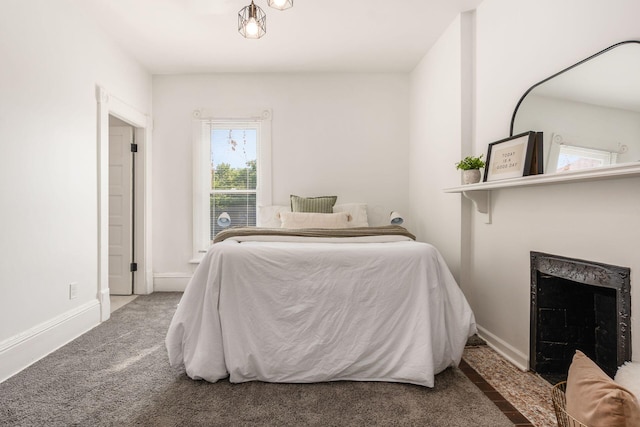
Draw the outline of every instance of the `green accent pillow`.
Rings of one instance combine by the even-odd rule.
[[[292,212],[328,213],[333,213],[333,207],[337,201],[337,196],[327,196],[306,198],[294,195],[290,195],[291,209]]]

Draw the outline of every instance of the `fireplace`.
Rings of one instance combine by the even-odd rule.
[[[613,378],[618,367],[631,359],[630,301],[630,270],[627,268],[536,252],[531,252],[530,368],[552,383],[565,380],[575,350],[579,349],[592,359],[608,374]]]

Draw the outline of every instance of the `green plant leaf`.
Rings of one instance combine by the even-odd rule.
[[[476,157],[472,156],[468,156],[461,160],[460,162],[456,163],[456,168],[462,170],[468,170],[479,169],[485,167],[485,163],[482,159],[483,155],[482,153],[481,155]]]

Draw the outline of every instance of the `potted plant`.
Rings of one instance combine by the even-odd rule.
[[[470,184],[479,182],[481,178],[480,170],[478,169],[485,167],[485,163],[482,159],[483,155],[481,155],[476,157],[472,156],[468,156],[461,160],[460,162],[456,163],[456,168],[463,171],[463,184]]]

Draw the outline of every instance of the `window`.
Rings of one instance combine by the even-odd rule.
[[[270,113],[265,111],[259,118],[226,119],[199,119],[194,122],[194,259],[196,262],[208,250],[216,234],[224,228],[217,223],[220,214],[225,213],[229,216],[232,226],[256,226],[257,206],[271,204],[270,183]]]
[[[617,153],[603,150],[593,149],[563,144],[560,144],[558,155],[557,164],[553,172],[560,172],[592,168],[606,166],[616,164],[617,157]]]
[[[210,241],[220,231],[225,228],[218,224],[217,217],[225,211],[229,216],[234,226],[256,226],[257,166],[257,138],[258,130],[250,124],[239,124],[213,124],[211,129],[210,150],[211,165],[210,170],[211,177],[210,190]]]

